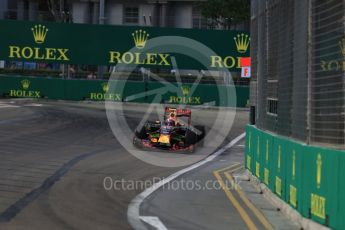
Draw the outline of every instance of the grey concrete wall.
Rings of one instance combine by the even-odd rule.
[[[106,18],[106,24],[116,25],[120,25],[123,24],[123,4],[121,3],[110,2],[106,4],[105,14]]]
[[[155,2],[139,0],[124,1],[122,0],[106,0],[105,10],[106,24],[117,25],[124,25],[124,10],[126,6],[137,6],[139,9],[139,20],[138,25],[145,26],[165,26],[169,25],[170,26],[182,28],[192,28],[193,25],[192,20],[192,7],[193,1],[163,1],[166,3],[161,4],[157,10]],[[98,17],[97,9],[93,7],[94,3],[80,0],[76,0],[72,2],[72,14],[73,22],[78,23],[95,23],[95,17]]]
[[[72,7],[72,14],[73,22],[76,23],[89,23],[90,19],[90,7],[88,2],[73,2]]]
[[[5,18],[5,14],[8,9],[8,5],[7,2],[8,4],[7,0],[0,0],[0,19],[4,19]]]
[[[173,14],[172,18],[168,19],[173,21],[173,25],[174,27],[183,28],[192,28],[193,25],[192,20],[192,4],[184,3],[177,3],[179,4],[175,4],[173,7],[174,14]]]

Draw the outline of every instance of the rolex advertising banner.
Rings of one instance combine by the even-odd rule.
[[[257,142],[258,137],[260,137],[260,133],[258,129],[253,128],[253,126],[248,126],[247,149],[246,164],[246,168],[250,170],[254,173],[255,173],[255,158],[257,151],[256,147],[257,145],[256,140]]]
[[[0,75],[0,96],[6,96],[16,98],[32,98],[36,99],[41,98],[58,99],[62,99],[65,92],[64,87],[64,83],[63,79],[47,78],[20,77]]]
[[[0,20],[0,60],[47,62],[52,62],[76,64],[113,65],[122,64],[132,66],[140,66],[173,69],[172,57],[175,57],[177,68],[192,69],[201,69],[224,68],[233,71],[240,71],[240,57],[249,57],[250,38],[248,32],[236,31],[182,29],[102,25],[74,24],[69,24],[40,22],[14,21]],[[201,65],[198,61],[198,57],[190,58],[183,55],[165,51],[164,39],[174,39],[174,37],[182,37],[194,40],[204,45],[209,48],[214,52],[207,57],[207,66]],[[155,38],[161,37],[163,42],[157,43]]]
[[[273,144],[274,140],[272,136],[266,133],[261,131],[261,138],[260,151],[262,152],[261,157],[261,166],[260,170],[263,176],[263,183],[267,185],[270,189],[273,189],[275,184],[274,182],[275,178],[272,172],[273,172],[273,165],[274,167],[273,160]]]
[[[225,100],[223,94],[235,89],[233,85],[228,86],[224,85],[220,86],[208,84],[199,84],[196,88],[194,93],[190,96],[193,85],[185,83],[179,86],[174,84],[178,92],[171,92],[167,90],[163,93],[158,101],[151,94],[145,95],[149,91],[162,89],[160,83],[156,82],[123,81],[119,80],[115,81],[76,79],[65,79],[34,77],[12,76],[0,75],[0,96],[19,98],[41,98],[79,101],[83,100],[100,101],[128,102],[151,103],[159,103],[163,102],[168,104],[197,105],[209,105],[227,107],[246,107],[249,95],[248,91],[248,87],[242,86],[235,86],[236,94],[238,95],[235,101],[229,100]],[[118,88],[124,90],[110,90],[111,82],[116,82]],[[143,94],[144,96],[136,97]],[[207,94],[203,93],[207,90]]]
[[[322,224],[333,226],[341,219],[336,217],[339,209],[338,202],[343,198],[339,196],[338,187],[341,183],[338,182],[339,172],[339,164],[338,166],[340,152],[334,151],[328,149],[311,146],[306,149],[307,154],[303,155],[305,164],[304,163],[305,170],[302,182],[304,186],[303,195],[303,215],[308,217]],[[340,176],[342,183],[345,180]],[[341,218],[345,216],[343,214]]]
[[[245,168],[250,171],[252,171],[251,163],[252,161],[253,156],[252,151],[252,140],[253,134],[256,130],[251,125],[247,125],[246,128],[245,145]]]
[[[286,193],[286,157],[288,150],[289,142],[287,139],[280,137],[276,136],[273,142],[272,167],[271,171],[272,175],[274,192],[277,196],[283,199],[285,199]]]
[[[338,196],[343,198],[339,201],[339,215],[338,229],[345,228],[345,218],[342,218],[344,217],[340,215],[341,214],[345,213],[345,198],[344,200],[345,194],[345,182],[340,182],[339,185],[339,190],[340,192]],[[339,154],[340,156],[340,160],[339,165],[345,165],[345,154]],[[344,175],[345,175],[345,167],[339,167],[339,175]],[[339,178],[338,176],[338,181],[344,181],[344,178],[341,176]]]
[[[306,167],[302,165],[305,146],[294,142],[290,142],[289,145],[285,146],[286,150],[286,163],[285,161],[286,167],[286,192],[285,201],[291,206],[301,212],[302,212],[302,206],[304,201],[303,192],[303,186],[302,179],[304,176],[303,169]]]

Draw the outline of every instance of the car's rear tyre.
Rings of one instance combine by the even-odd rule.
[[[203,146],[204,142],[205,132],[205,127],[203,126],[195,126],[195,130],[196,129],[198,130],[197,137],[197,141],[198,145]]]
[[[185,136],[185,143],[187,146],[194,145],[197,143],[197,134],[191,130],[189,129],[187,129]]]
[[[140,127],[138,131],[138,127],[135,131],[135,137],[139,138],[140,139],[144,139],[148,137],[147,130],[146,132],[146,128],[147,127],[143,126],[141,128]]]

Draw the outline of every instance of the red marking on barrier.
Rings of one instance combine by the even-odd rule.
[[[251,58],[249,57],[244,57],[240,58],[240,66],[243,67],[250,67],[251,65]]]

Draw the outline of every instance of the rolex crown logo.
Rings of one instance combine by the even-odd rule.
[[[189,95],[190,91],[190,88],[187,86],[183,86],[181,87],[182,93],[184,96],[185,96]]]
[[[237,37],[234,37],[235,42],[237,49],[238,52],[241,53],[245,53],[247,50],[250,43],[250,39],[248,35],[241,33],[243,34],[238,34]]]
[[[340,50],[343,56],[345,57],[345,38],[343,38],[340,42],[339,40],[339,44]]]
[[[133,33],[132,34],[134,41],[136,47],[140,49],[144,48],[148,39],[149,35],[147,32],[140,29],[141,30],[137,30]]]
[[[320,153],[318,153],[316,162],[317,168],[316,181],[317,179],[317,188],[320,188],[321,183],[322,167],[322,157]]]
[[[109,84],[107,83],[103,83],[102,86],[103,91],[106,93],[109,91]]]
[[[44,43],[48,30],[48,28],[46,28],[46,27],[39,24],[40,25],[35,25],[35,26],[31,28],[34,38],[35,42],[38,44]]]
[[[30,81],[26,79],[21,81],[22,87],[25,91],[26,90],[28,89],[30,85]]]

